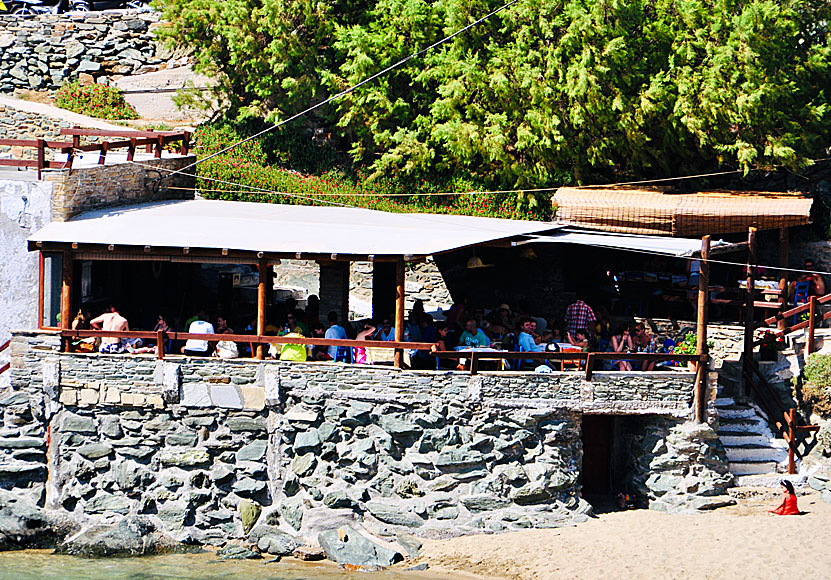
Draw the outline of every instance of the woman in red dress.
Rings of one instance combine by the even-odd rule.
[[[797,506],[797,500],[793,484],[788,480],[782,480],[780,483],[784,497],[780,506],[774,510],[769,510],[773,513],[779,515],[799,515],[799,510]]]

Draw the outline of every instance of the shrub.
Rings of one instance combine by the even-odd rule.
[[[810,406],[814,412],[824,417],[831,417],[831,355],[815,354],[810,354],[808,362],[803,369],[803,375],[808,382],[802,386],[802,395],[804,402]]]
[[[118,88],[99,84],[83,85],[77,82],[71,82],[63,85],[57,92],[55,96],[55,104],[59,107],[81,114],[93,117],[111,120],[122,119],[138,119],[139,116],[134,107],[125,101],[122,91]]]

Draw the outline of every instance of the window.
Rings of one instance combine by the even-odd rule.
[[[59,253],[42,253],[42,277],[41,328],[55,328],[60,327],[60,319],[63,255]]]

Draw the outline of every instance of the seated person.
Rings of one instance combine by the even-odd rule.
[[[287,344],[283,344],[277,345],[279,349],[279,360],[285,361],[304,362],[308,359],[308,350],[306,344]],[[289,333],[284,335],[285,337],[294,338],[303,338],[304,336],[299,330],[299,328],[295,328],[295,331]]]
[[[143,346],[132,348],[134,347],[127,347],[128,352],[135,354],[142,354],[157,353],[158,345],[154,345],[151,341],[149,343]],[[160,314],[158,316],[157,323],[153,329],[153,331],[172,332],[172,330],[167,323],[164,315]],[[162,348],[164,349],[170,339],[164,338]]]
[[[635,348],[638,352],[654,352],[654,340],[650,334],[646,331],[645,325],[641,322],[634,325],[634,336],[632,336],[633,344]],[[646,371],[653,371],[655,366],[655,361],[643,361],[641,365],[641,370]]]
[[[330,347],[318,345],[313,345],[311,354],[313,359],[319,361],[328,361],[333,360],[329,353]],[[325,334],[326,332],[322,323],[315,324],[312,329],[312,338],[326,338]]]
[[[790,294],[794,293],[796,285],[796,282],[810,282],[809,295],[817,296],[821,296],[825,294],[825,283],[823,278],[819,273],[813,272],[815,265],[813,259],[806,257],[802,269],[811,272],[804,272],[799,275],[795,281],[790,284]]]
[[[206,340],[192,339],[188,339],[181,350],[182,354],[190,356],[209,356],[211,353],[210,343]],[[198,319],[190,323],[188,330],[188,334],[214,334],[214,327],[210,322]]]
[[[533,322],[530,318],[524,317],[519,320],[520,332],[517,341],[517,346],[520,352],[545,352],[545,347],[539,344],[537,344],[532,334]],[[523,363],[535,364],[535,361],[531,360],[524,360]]]
[[[384,319],[376,335],[376,339],[382,341],[395,341],[395,327],[392,326],[389,319]]]
[[[580,348],[582,352],[589,352],[590,347],[589,332],[585,329],[578,329],[576,333],[573,335],[569,333],[568,336],[568,342],[572,345]]]
[[[130,331],[127,319],[120,315],[115,305],[110,305],[108,311],[90,321],[91,328],[96,330],[115,331]],[[134,346],[140,346],[140,343],[135,345],[135,341],[130,341],[113,337],[102,337],[99,352],[104,353],[120,353],[124,351],[125,343]]]
[[[376,327],[372,325],[371,321],[367,321],[363,326],[363,328],[356,336],[356,340],[371,340],[376,332]],[[367,352],[365,348],[356,347],[354,354],[354,362],[357,364],[368,364]]]
[[[611,339],[611,352],[626,353],[634,351],[634,347],[630,333],[628,324],[621,324],[616,329],[614,334]],[[612,360],[612,368],[616,367],[621,371],[632,371],[631,361],[627,360]]]
[[[459,341],[459,348],[470,347],[468,348],[487,347],[491,346],[490,340],[487,336],[478,326],[476,321],[473,317],[469,317],[465,323],[465,329],[460,336]]]
[[[213,355],[214,356],[225,359],[239,358],[239,350],[238,346],[235,342],[227,340],[221,340],[216,343],[216,346]],[[234,331],[228,327],[226,319],[218,315],[217,320],[217,329],[216,334],[234,334]]]
[[[774,510],[770,510],[770,513],[778,515],[798,515],[800,514],[794,487],[791,481],[784,479],[780,481],[780,486],[783,493],[783,502]]]
[[[344,340],[348,338],[346,331],[342,326],[338,324],[338,314],[334,311],[330,311],[327,317],[329,326],[325,332],[325,339],[335,339]],[[339,349],[345,349],[349,347],[328,346],[328,355],[331,360],[336,360],[338,355]]]

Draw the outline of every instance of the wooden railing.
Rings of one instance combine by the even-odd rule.
[[[0,376],[10,368],[10,363],[7,363],[0,367]],[[0,346],[0,352],[2,352],[6,350],[10,345],[10,340],[7,340],[6,342],[1,345]]]
[[[99,152],[98,165],[104,165],[108,151],[119,149],[127,149],[127,161],[133,161],[137,148],[144,147],[147,153],[154,152],[154,158],[161,158],[164,147],[172,143],[180,142],[180,150],[183,155],[188,155],[190,144],[190,133],[186,131],[177,132],[171,131],[135,131],[99,130],[75,128],[61,130],[61,135],[72,136],[72,141],[53,141],[42,139],[27,140],[15,139],[0,139],[0,146],[31,148],[36,150],[34,159],[0,159],[0,166],[17,167],[28,167],[37,169],[39,180],[44,169],[72,169],[74,158],[78,152]],[[81,137],[121,137],[121,140],[81,145]],[[56,150],[67,155],[66,161],[49,160],[49,149]]]
[[[595,362],[602,360],[628,360],[634,362],[644,362],[648,361],[663,362],[669,361],[707,363],[707,355],[690,354],[652,353],[587,352],[523,352],[477,351],[440,351],[431,353],[436,357],[456,360],[463,359],[470,360],[469,371],[473,376],[479,372],[479,362],[485,360],[501,360],[505,361],[518,360],[576,362],[583,365],[586,380],[592,380]]]
[[[807,447],[806,434],[820,430],[818,425],[801,424],[795,408],[785,408],[779,396],[761,371],[755,359],[746,361],[744,374],[745,384],[749,387],[779,433],[787,443],[789,452],[788,473],[796,473],[796,458],[804,457],[799,445]],[[820,314],[818,306],[831,302],[831,292],[821,297],[811,296],[805,304],[778,313],[755,324],[755,328],[762,328],[775,324],[779,324],[789,318],[808,313],[808,319],[789,326],[776,329],[768,329],[774,336],[782,337],[800,330],[807,329],[805,352],[806,359],[814,351],[814,332],[817,325],[831,317],[831,312]],[[754,340],[754,347],[764,343],[765,339]]]

